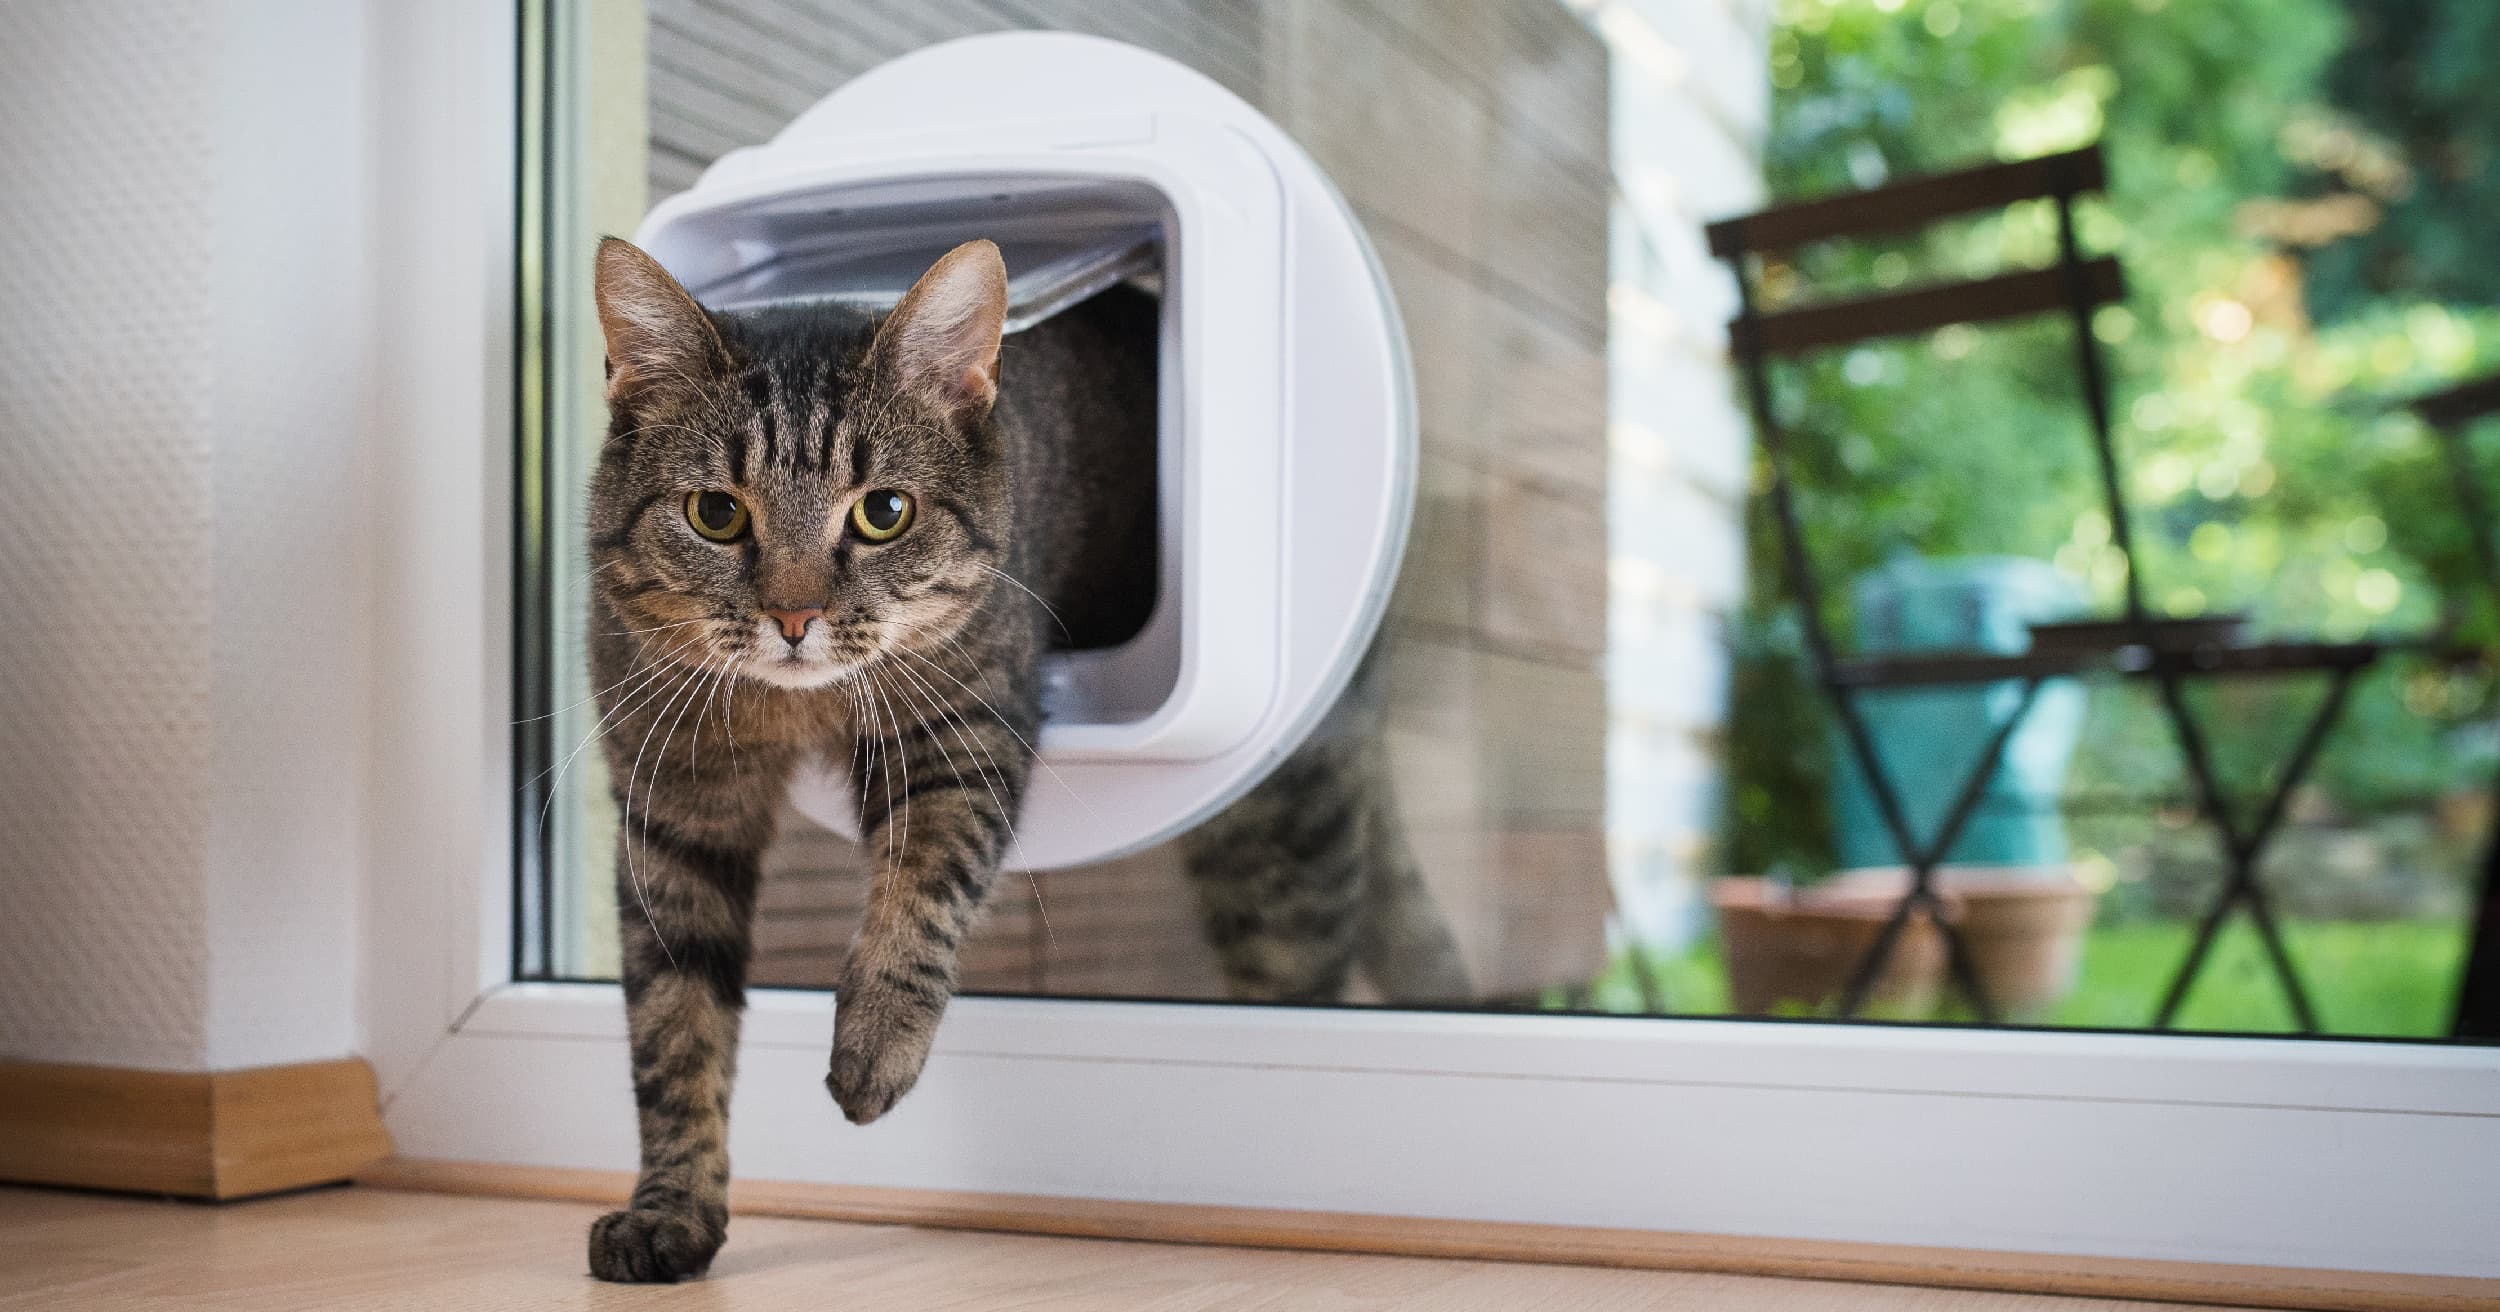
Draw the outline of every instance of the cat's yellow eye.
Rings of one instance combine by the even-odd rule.
[[[719,542],[735,541],[746,532],[749,522],[748,510],[733,494],[719,490],[701,490],[689,494],[686,501],[686,516],[691,526],[705,538]]]
[[[914,501],[908,493],[893,489],[879,489],[868,493],[855,503],[851,515],[852,526],[864,538],[872,542],[885,542],[898,537],[910,526],[914,517]]]

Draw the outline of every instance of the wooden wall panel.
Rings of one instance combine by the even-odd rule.
[[[654,199],[687,186],[710,157],[765,137],[825,92],[886,58],[931,41],[1005,28],[1058,28],[1120,38],[1192,64],[1278,119],[1337,181],[1377,244],[1405,317],[1416,365],[1423,454],[1415,528],[1392,610],[1392,754],[1403,812],[1430,884],[1448,907],[1482,991],[1509,998],[1584,980],[1602,964],[1608,898],[1604,845],[1606,526],[1607,51],[1559,4],[1480,0],[1414,6],[1390,0],[1192,0],[1188,3],[1074,0],[651,0],[651,185]],[[1160,849],[1096,867],[1006,881],[966,953],[966,986],[976,990],[1207,997],[1222,991],[1171,851]],[[856,849],[795,819],[768,859],[756,975],[765,985],[829,984],[857,919],[866,866]]]
[[[1556,665],[1592,668],[1602,656],[1606,637],[1606,546],[1605,503],[1602,491],[1551,484],[1509,471],[1494,475],[1487,490],[1481,526],[1485,606],[1479,622],[1482,635],[1512,652],[1534,653]]]

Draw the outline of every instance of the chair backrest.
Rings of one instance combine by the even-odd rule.
[[[1796,516],[1784,435],[1772,407],[1767,375],[1772,359],[1858,342],[1929,331],[1954,324],[1995,321],[2061,311],[2068,316],[2113,542],[2129,561],[2124,580],[2127,615],[2136,620],[2146,615],[2114,446],[2106,369],[2090,325],[2094,309],[2125,297],[2124,279],[2115,257],[2085,258],[2075,229],[2074,202],[2106,187],[2104,158],[2097,144],[2068,152],[1903,180],[1876,189],[1786,204],[1707,226],[1708,247],[1735,272],[1740,312],[1730,326],[1731,347],[1746,381],[1749,404],[1774,472],[1772,493],[1791,581],[1804,603],[1808,642],[1821,654],[1830,650],[1818,616],[1821,590]],[[1757,305],[1750,256],[1775,255],[1822,242],[1914,231],[1957,216],[2040,198],[2054,203],[2059,256],[2054,266],[1762,311]]]
[[[1705,229],[1712,254],[1732,263],[1752,306],[1746,255],[1776,255],[1815,243],[1912,231],[1945,219],[2034,199],[2052,199],[2059,205],[2061,233],[2072,227],[2069,208],[2076,197],[2100,191],[2106,183],[2102,154],[2097,145],[2070,152],[1910,179],[1863,192],[1802,201],[1711,224]],[[1877,338],[1928,331],[1954,323],[1983,322],[2061,310],[2083,313],[2125,297],[2123,275],[2114,257],[2083,259],[2069,248],[2059,267],[1936,284],[1850,299],[1819,302],[1744,316],[1732,328],[1740,354],[1749,346],[1768,356],[1782,356]]]
[[[2500,374],[2493,374],[2464,382],[2414,399],[2408,405],[2425,423],[2436,429],[2448,430],[2460,427],[2500,412]]]

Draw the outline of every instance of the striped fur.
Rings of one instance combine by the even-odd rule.
[[[1053,646],[1114,646],[1142,628],[1156,600],[1154,302],[1143,292],[1117,288],[999,346],[1004,277],[988,242],[953,251],[882,321],[823,306],[717,315],[704,311],[641,251],[614,239],[601,246],[596,287],[609,350],[612,421],[590,497],[589,552],[596,596],[589,651],[620,827],[615,878],[643,1168],[629,1207],[599,1219],[589,1236],[592,1273],[609,1280],[666,1281],[701,1273],[725,1237],[728,1109],[761,855],[791,771],[812,754],[846,761],[860,790],[860,829],[875,866],[863,921],[839,977],[828,1091],[852,1122],[875,1121],[913,1086],[957,981],[957,956],[1011,841],[1040,723],[1038,663]],[[1326,998],[1358,961],[1391,996],[1454,996],[1465,981],[1394,826],[1372,700],[1358,698],[1240,812],[1191,843],[1191,866],[1237,991],[1247,996]],[[913,524],[890,542],[870,541],[849,519],[853,505],[878,488],[910,493]],[[725,543],[691,527],[687,498],[706,489],[735,494],[751,526]]]
[[[1216,951],[1231,994],[1249,1001],[1336,1002],[1358,969],[1385,1001],[1406,1003],[1459,1002],[1473,996],[1457,945],[1423,881],[1396,814],[1384,737],[1386,658],[1375,644],[1346,693],[1309,740],[1246,796],[1181,839],[1187,873],[1198,895],[1205,937]]]

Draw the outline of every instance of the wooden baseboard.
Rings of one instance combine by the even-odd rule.
[[[390,1154],[371,1067],[360,1058],[220,1072],[171,1072],[0,1061],[0,1180],[228,1200],[347,1179]]]
[[[2500,1280],[2075,1257],[1866,1244],[1188,1205],[1176,1205],[747,1180],[733,1184],[731,1210],[744,1214],[1112,1239],[1703,1272],[2329,1312],[2452,1312],[2500,1307]],[[628,1173],[394,1158],[356,1176],[359,1185],[412,1191],[614,1204],[628,1197],[634,1178]]]

